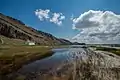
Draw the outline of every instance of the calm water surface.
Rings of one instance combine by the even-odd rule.
[[[78,52],[82,52],[85,50],[81,48],[62,48],[60,49],[53,49],[54,53],[55,52],[52,56],[39,60],[38,60],[27,65],[25,65],[17,72],[22,73],[26,73],[30,72],[28,73],[32,72],[47,71],[55,69],[64,64],[68,63],[72,60],[73,60],[72,56],[73,58],[73,54],[71,53],[75,52],[80,51]]]

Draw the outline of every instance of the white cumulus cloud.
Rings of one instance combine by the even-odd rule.
[[[78,42],[94,43],[120,43],[120,15],[118,15],[114,13],[111,11],[99,11],[89,10],[89,11],[82,14],[77,18],[73,19],[73,29],[76,29],[80,31],[78,35],[77,33],[77,35],[73,37],[73,40],[80,41]]]
[[[62,25],[62,21],[65,19],[65,15],[64,17],[62,13],[53,13],[53,16],[50,20],[50,22],[54,23],[58,25]]]
[[[43,21],[45,19],[49,19],[50,18],[49,15],[50,10],[46,9],[46,10],[39,9],[35,11],[35,15],[39,17],[38,18],[41,20],[39,21]]]
[[[41,20],[39,21],[48,21],[55,24],[59,26],[61,26],[63,21],[65,18],[65,16],[61,13],[52,12],[48,9],[44,10],[40,9],[38,9],[35,11],[35,15]]]

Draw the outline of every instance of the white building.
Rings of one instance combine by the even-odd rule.
[[[31,46],[36,44],[34,43],[36,42],[33,42],[29,40],[27,40],[26,44]]]
[[[27,45],[35,45],[35,43],[33,42],[31,42]]]

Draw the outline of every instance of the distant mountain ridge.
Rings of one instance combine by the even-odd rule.
[[[3,15],[5,14],[0,13],[0,35],[7,37],[11,39],[19,39],[25,41],[29,40],[35,42],[36,44],[43,45],[69,45],[74,44],[68,40],[64,39],[57,38],[54,36],[52,34],[40,31],[37,30],[31,27],[26,26],[23,22],[14,18],[7,16]]]

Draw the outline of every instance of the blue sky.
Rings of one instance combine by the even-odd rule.
[[[67,38],[71,39],[73,37],[80,32],[78,31],[80,30],[73,30],[72,27],[72,20],[71,22],[70,18],[72,15],[73,14],[75,18],[81,16],[79,15],[90,10],[98,10],[107,11],[111,11],[117,14],[120,14],[120,0],[0,0],[0,12],[6,15],[11,16],[18,19],[22,21],[26,24],[35,28],[43,31],[48,32],[58,37]],[[51,23],[47,21],[40,21],[36,15],[35,14],[35,10],[38,10],[36,9],[42,9],[44,10],[48,9],[52,12],[60,13],[60,12],[64,14],[65,15],[65,19],[62,26],[59,26],[55,24]]]

